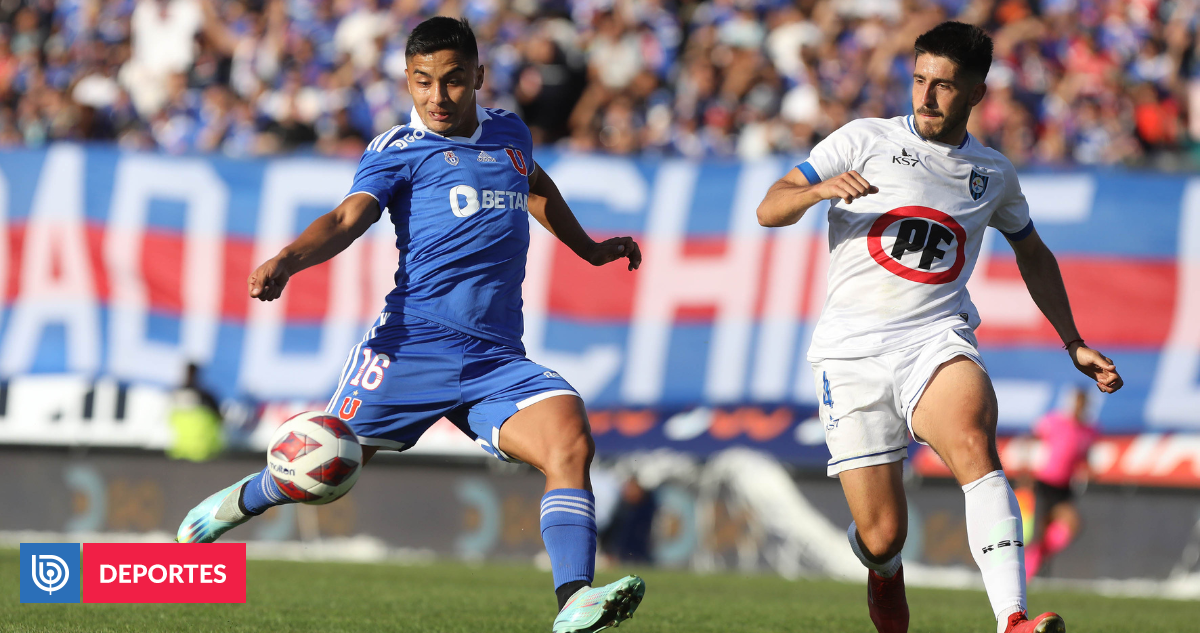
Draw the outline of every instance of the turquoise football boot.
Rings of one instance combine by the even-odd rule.
[[[572,596],[553,622],[552,633],[591,633],[619,626],[620,622],[631,618],[645,595],[645,583],[639,576],[628,576],[606,586],[595,588],[583,587]]]
[[[176,541],[182,543],[210,543],[215,541],[227,531],[249,520],[253,515],[243,515],[238,508],[238,495],[242,486],[259,473],[253,473],[234,484],[217,492],[207,498],[189,512],[178,529]]]

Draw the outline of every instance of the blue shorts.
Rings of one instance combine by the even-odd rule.
[[[511,461],[498,447],[499,429],[510,416],[531,405],[557,395],[578,395],[571,385],[556,373],[529,360],[521,350],[474,337],[432,322],[401,314],[384,312],[350,353],[337,388],[326,410],[347,422],[363,445],[401,451],[412,447],[423,433],[444,416],[483,448],[502,461]]]

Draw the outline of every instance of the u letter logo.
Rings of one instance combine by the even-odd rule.
[[[523,176],[528,176],[529,171],[522,153],[521,150],[512,148],[506,148],[505,151],[516,170]]]
[[[342,401],[338,414],[339,418],[343,420],[350,420],[355,416],[359,407],[363,403],[360,399],[347,396]]]

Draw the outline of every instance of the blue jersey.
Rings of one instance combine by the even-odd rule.
[[[443,137],[426,128],[414,109],[410,125],[394,127],[372,141],[361,159],[350,193],[368,193],[389,213],[396,230],[400,264],[395,276],[396,288],[388,294],[386,311],[415,316],[479,338],[522,349],[521,338],[523,329],[521,291],[529,240],[528,205],[528,176],[534,167],[530,131],[514,113],[477,106],[479,126],[472,137]]]

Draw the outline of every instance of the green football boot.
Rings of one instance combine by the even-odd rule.
[[[619,626],[620,622],[631,618],[645,595],[645,583],[639,576],[627,576],[606,586],[596,588],[584,587],[577,591],[568,601],[554,621],[552,629],[553,633],[591,633]]]
[[[176,541],[182,543],[210,543],[215,541],[227,531],[249,520],[253,515],[243,515],[238,506],[238,496],[242,485],[260,473],[253,473],[230,486],[221,490],[207,498],[189,512],[178,529]]]

